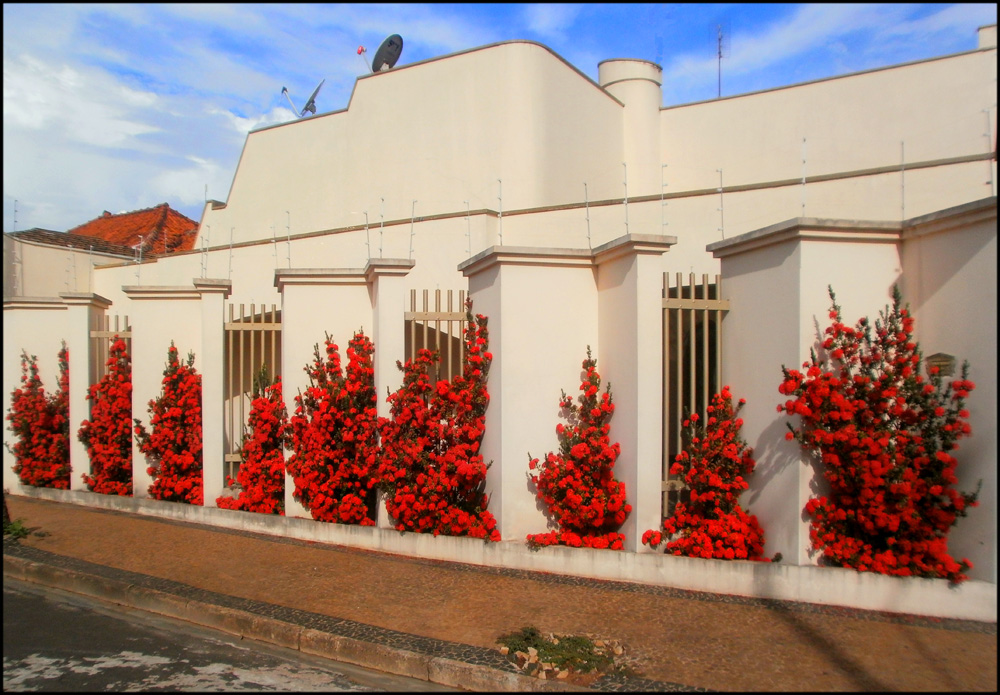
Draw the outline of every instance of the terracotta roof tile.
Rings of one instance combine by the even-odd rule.
[[[101,216],[81,225],[69,230],[68,234],[84,236],[102,240],[121,246],[134,247],[141,243],[145,254],[157,255],[193,249],[197,233],[198,223],[171,208],[166,202],[154,207],[125,213],[115,214],[105,211]]]

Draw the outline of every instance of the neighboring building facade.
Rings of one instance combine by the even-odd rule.
[[[167,202],[150,208],[115,214],[106,211],[100,216],[63,233],[38,228],[4,234],[3,297],[53,297],[62,292],[90,292],[92,288],[92,270],[95,265],[138,260],[147,257],[190,251],[195,245],[198,223],[171,208]]]
[[[559,391],[573,392],[586,346],[592,346],[602,375],[614,385],[618,404],[612,434],[622,441],[620,468],[636,509],[625,528],[632,551],[642,551],[636,538],[660,520],[666,421],[675,417],[664,382],[664,274],[720,275],[724,303],[722,379],[748,398],[746,437],[758,452],[758,480],[747,495],[751,509],[771,525],[767,553],[781,552],[793,567],[814,564],[800,511],[816,475],[802,457],[783,448],[784,423],[774,415],[781,365],[799,366],[825,322],[827,282],[838,290],[846,320],[877,315],[897,282],[916,310],[918,335],[926,350],[970,359],[977,384],[965,490],[983,478],[982,506],[955,528],[956,547],[975,562],[974,578],[987,582],[996,583],[996,342],[969,338],[996,322],[996,25],[982,28],[974,51],[744,95],[663,108],[660,67],[644,60],[602,61],[597,84],[543,45],[521,40],[496,44],[360,77],[346,109],[250,132],[226,202],[208,201],[195,236],[166,235],[168,254],[98,266],[87,289],[51,293],[48,308],[129,314],[133,327],[136,412],[157,393],[166,345],[175,339],[181,352],[194,349],[206,379],[205,404],[217,403],[220,420],[233,412],[241,392],[223,384],[222,326],[244,321],[243,304],[279,306],[280,350],[270,350],[289,395],[307,384],[302,368],[327,331],[343,346],[359,326],[375,339],[378,393],[399,385],[395,361],[404,357],[403,315],[410,290],[467,290],[490,321],[495,359],[484,449],[494,462],[488,485],[505,540],[543,530],[545,521],[525,483],[526,453],[553,449]],[[218,450],[218,462],[206,460],[206,502],[221,485],[222,438],[206,426],[206,451]],[[59,321],[51,333],[30,338],[53,379]],[[5,325],[26,326],[32,306],[5,301]],[[16,346],[5,344],[5,391],[16,381]],[[774,319],[770,344],[751,327]],[[241,307],[236,321],[221,316],[226,302]],[[931,260],[950,249],[957,253],[955,263]],[[289,516],[304,515],[288,494]],[[10,455],[5,453],[5,486],[10,479]]]

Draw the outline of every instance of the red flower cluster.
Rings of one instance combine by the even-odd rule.
[[[484,494],[488,466],[479,452],[485,425],[485,413],[489,400],[486,384],[492,356],[488,351],[487,318],[479,314],[473,319],[470,300],[467,305],[463,375],[431,385],[429,372],[439,359],[437,353],[421,349],[415,360],[398,366],[405,373],[402,387],[387,398],[391,406],[391,419],[381,418],[379,423],[382,445],[378,474],[380,486],[386,494],[386,507],[398,530],[480,538],[491,541],[501,540],[494,517],[487,509],[488,496]]]
[[[58,354],[60,374],[58,391],[52,396],[46,395],[38,373],[37,358],[22,351],[21,368],[21,387],[12,392],[12,405],[7,417],[10,422],[9,428],[19,440],[12,447],[8,446],[15,458],[13,469],[22,483],[38,487],[49,487],[68,490],[70,483],[68,393],[68,351],[64,343]]]
[[[921,354],[912,336],[914,321],[894,286],[892,309],[886,308],[875,323],[874,332],[865,317],[853,329],[841,323],[841,311],[830,288],[832,325],[826,329],[823,347],[831,359],[818,360],[814,352],[803,373],[783,368],[784,380],[778,390],[791,398],[777,410],[801,417],[801,427],[789,426],[788,439],[795,439],[821,459],[830,493],[808,501],[805,511],[812,517],[810,533],[814,549],[822,550],[824,561],[832,565],[891,575],[945,578],[956,583],[965,580],[970,561],[953,559],[947,551],[947,532],[976,503],[977,493],[961,493],[955,490],[957,460],[950,452],[958,448],[957,440],[970,434],[964,400],[975,385],[967,379],[968,365],[963,363],[961,377],[946,385],[932,367],[927,381],[920,374]]]
[[[295,484],[294,497],[309,509],[314,519],[327,522],[374,526],[375,481],[372,475],[377,453],[377,428],[376,399],[372,361],[374,346],[362,331],[351,339],[347,353],[349,361],[345,378],[342,372],[338,346],[326,337],[326,360],[320,355],[319,346],[315,348],[313,365],[305,367],[311,382],[305,393],[295,397],[296,409],[290,421],[293,453],[286,467]]]
[[[529,468],[539,473],[528,473],[537,488],[536,495],[547,507],[558,526],[558,530],[526,536],[530,546],[543,546],[560,544],[576,547],[623,549],[624,536],[617,532],[631,510],[631,505],[627,504],[625,484],[613,478],[613,468],[620,451],[620,444],[610,444],[608,421],[614,410],[609,384],[604,393],[599,395],[601,380],[588,345],[586,360],[581,364],[587,375],[580,387],[579,406],[563,391],[560,407],[569,411],[569,427],[558,423],[556,430],[560,443],[560,451],[548,453],[543,463],[529,457]]]
[[[182,502],[197,505],[203,505],[201,377],[193,368],[194,354],[190,353],[185,364],[179,362],[177,350],[171,342],[160,397],[149,402],[151,432],[147,433],[139,419],[135,419],[135,434],[141,452],[154,462],[147,470],[154,480],[149,489],[149,495],[154,499]]]
[[[111,342],[107,373],[98,383],[90,387],[87,399],[92,401],[89,420],[84,420],[78,432],[78,438],[87,448],[91,466],[91,474],[83,474],[83,479],[90,490],[98,493],[125,496],[132,496],[132,430],[131,426],[132,392],[131,363],[124,340],[115,335]]]
[[[287,439],[287,415],[282,396],[281,376],[277,376],[273,384],[269,383],[266,367],[262,368],[254,383],[254,389],[248,421],[249,432],[244,435],[241,450],[243,460],[239,467],[236,481],[227,478],[227,485],[237,484],[240,488],[238,497],[220,496],[216,501],[218,508],[239,510],[267,514],[284,515],[284,488],[285,466],[283,447]]]
[[[669,537],[678,536],[666,544],[666,552],[684,556],[720,559],[739,559],[770,561],[763,556],[764,534],[755,516],[749,514],[739,505],[739,497],[748,487],[747,481],[755,466],[752,451],[739,434],[743,421],[737,415],[745,402],[742,398],[734,411],[730,391],[727,385],[720,393],[714,395],[707,409],[707,421],[703,426],[696,412],[683,422],[686,447],[677,456],[670,470],[673,475],[684,474],[689,493],[688,499],[677,504],[673,515],[664,520],[663,531]],[[663,535],[659,531],[649,530],[643,534],[642,542],[655,548],[663,541]]]

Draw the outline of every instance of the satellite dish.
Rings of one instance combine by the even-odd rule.
[[[300,115],[304,116],[306,112],[316,113],[316,109],[315,100],[321,88],[325,82],[325,77],[315,89],[309,98]]]
[[[304,107],[300,111],[292,101],[286,87],[282,87],[282,94],[288,99],[293,111],[299,118],[303,117],[307,113],[316,114],[316,109],[315,100],[321,88],[325,82],[325,77],[315,89],[307,101]]]
[[[400,56],[403,46],[403,39],[397,34],[393,34],[386,38],[379,47],[375,53],[371,68],[373,72],[379,72],[386,71],[394,67]]]

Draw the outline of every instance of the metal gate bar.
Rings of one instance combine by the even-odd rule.
[[[698,413],[703,417],[713,395],[721,390],[721,331],[723,314],[730,309],[728,300],[721,299],[721,276],[716,274],[713,285],[704,273],[699,284],[694,273],[689,274],[686,283],[682,273],[676,273],[672,285],[668,273],[663,274],[663,349],[664,369],[663,392],[664,429],[663,438],[662,513],[664,518],[671,514],[685,487],[682,478],[670,474],[669,469],[675,457],[683,448],[683,421],[688,413]]]

